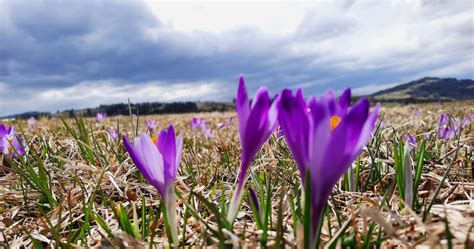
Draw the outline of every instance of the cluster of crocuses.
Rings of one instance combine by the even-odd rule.
[[[316,237],[319,221],[333,187],[361,152],[371,136],[378,114],[378,104],[370,114],[370,106],[367,99],[361,99],[354,106],[350,107],[351,95],[350,89],[345,90],[338,101],[333,91],[329,91],[323,97],[305,99],[300,88],[294,96],[291,90],[285,89],[272,101],[266,88],[262,87],[257,91],[252,102],[248,96],[243,77],[241,76],[238,89],[236,102],[241,148],[241,156],[240,171],[237,177],[235,189],[228,209],[227,218],[230,223],[234,221],[240,205],[245,185],[248,170],[255,157],[278,124],[298,167],[302,186],[310,186],[304,190],[309,192],[311,209],[309,217],[312,223],[309,241],[314,244]],[[148,181],[157,188],[165,203],[170,226],[173,243],[178,243],[174,209],[175,202],[174,185],[182,151],[182,138],[180,134],[176,139],[173,126],[169,126],[168,131],[162,130],[156,141],[144,134],[134,139],[134,145],[124,136],[124,143],[133,161]],[[191,127],[195,129],[202,126],[203,119],[195,118],[191,123]]]
[[[302,186],[306,186],[310,186],[311,219],[312,229],[310,240],[314,243],[319,221],[333,187],[339,179],[347,170],[369,140],[378,115],[378,104],[371,114],[369,111],[370,106],[367,99],[361,99],[354,106],[350,107],[351,95],[350,89],[345,90],[338,101],[334,92],[329,90],[324,96],[318,98],[312,97],[306,100],[300,88],[294,96],[291,90],[284,89],[272,103],[267,90],[263,87],[258,90],[251,104],[250,104],[245,87],[244,79],[241,77],[237,98],[236,107],[238,116],[242,150],[241,159],[241,166],[236,188],[227,217],[229,221],[233,221],[237,211],[245,181],[247,171],[254,157],[271,134],[278,121],[286,141],[299,170]],[[310,181],[309,185],[304,185],[306,180]]]
[[[16,132],[14,127],[9,127],[8,129],[5,125],[1,124],[0,125],[0,154],[3,154],[7,156],[12,157],[22,156],[24,153],[24,141],[21,135],[22,134],[20,134]]]
[[[202,133],[204,137],[208,138],[212,137],[212,133],[211,129],[207,127],[206,121],[203,118],[195,117],[191,120],[190,125],[193,131],[194,130],[200,127],[201,133]],[[217,124],[217,129],[220,130],[227,128],[231,126],[233,122],[233,118],[231,117],[229,117],[226,123],[222,122]]]
[[[448,113],[444,114],[441,114],[438,120],[439,125],[438,132],[438,137],[445,140],[449,139],[453,137],[463,129],[466,125],[472,121],[472,114],[470,114],[462,120],[458,117],[454,117],[454,118]]]
[[[227,119],[227,123],[218,123],[218,129],[221,130],[225,128],[228,128],[232,125],[233,121],[233,117],[230,117]]]
[[[198,117],[194,117],[191,121],[190,125],[193,131],[194,130],[200,128],[202,135],[207,138],[210,138],[212,135],[211,129],[207,127],[206,121],[203,119]]]

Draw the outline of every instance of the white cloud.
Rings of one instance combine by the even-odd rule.
[[[278,2],[260,1],[237,2],[233,1],[210,2],[198,1],[188,2],[148,1],[153,12],[165,25],[177,31],[183,32],[198,31],[216,33],[220,33],[245,27],[259,28],[262,31],[277,34],[287,34],[293,32],[301,20],[306,8],[315,4],[299,1],[299,3],[283,1]]]
[[[470,72],[472,78],[474,75],[474,60],[470,60],[472,61],[463,61],[456,63],[455,63],[448,65],[444,65],[434,69],[417,74],[412,77],[412,79],[415,79],[428,76],[437,77],[453,77],[451,76],[460,72]]]
[[[99,81],[90,81],[82,82],[76,85],[62,89],[50,89],[40,93],[36,96],[42,101],[51,100],[62,102],[71,102],[95,100],[97,104],[104,103],[109,103],[122,102],[129,98],[134,102],[156,101],[160,102],[179,101],[191,99],[196,100],[217,93],[217,84],[214,82],[179,83],[171,85],[167,85],[160,82],[152,82],[133,84],[117,85],[110,81],[104,80]]]
[[[408,69],[413,67],[416,62],[416,67],[427,66],[449,60],[453,60],[453,54],[460,54],[459,60],[465,60],[472,59],[473,48],[472,43],[472,29],[474,5],[467,3],[469,1],[453,3],[448,13],[433,14],[437,9],[429,5],[421,5],[419,1],[357,1],[347,9],[333,5],[325,9],[312,9],[306,13],[311,17],[303,19],[301,26],[316,27],[320,24],[325,24],[314,32],[320,33],[329,32],[327,37],[312,39],[295,40],[290,46],[296,54],[315,54],[320,56],[314,59],[314,66],[328,65],[341,70],[377,69],[382,68]],[[459,50],[460,44],[464,44],[463,49]],[[343,30],[337,33],[337,29]]]
[[[3,115],[16,113],[26,111],[51,111],[62,110],[72,108],[76,109],[92,107],[96,107],[102,104],[123,103],[127,102],[127,99],[134,103],[143,102],[158,102],[191,101],[210,100],[209,96],[215,96],[214,100],[221,100],[227,97],[219,88],[220,83],[216,82],[184,82],[171,85],[167,85],[160,82],[151,82],[132,84],[116,84],[112,81],[102,80],[104,81],[86,81],[70,87],[62,88],[54,88],[38,92],[27,90],[20,92],[16,91],[16,93],[0,91],[0,113]]]

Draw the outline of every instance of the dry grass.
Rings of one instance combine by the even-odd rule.
[[[23,122],[14,123],[22,128],[29,145],[28,156],[22,161],[0,160],[0,242],[5,248],[34,247],[74,247],[78,246],[97,247],[163,247],[169,245],[159,209],[161,202],[157,191],[142,178],[120,142],[113,142],[106,134],[108,127],[120,125],[120,131],[132,136],[131,117],[111,117],[103,125],[90,118],[85,121],[92,158],[88,158],[81,149],[88,146],[83,138],[75,139],[66,129],[60,120],[40,120],[35,128],[29,130]],[[420,206],[412,209],[400,207],[400,194],[395,186],[395,174],[393,156],[393,135],[401,136],[409,132],[420,142],[426,132],[436,133],[439,114],[447,112],[462,117],[474,111],[473,101],[443,104],[430,104],[382,107],[383,127],[361,156],[357,192],[348,192],[343,181],[333,191],[321,236],[322,245],[340,247],[379,247],[428,248],[439,247],[472,248],[474,235],[473,224],[474,217],[473,148],[474,140],[471,123],[466,127],[459,139],[443,140],[431,137],[425,149],[429,157],[423,161],[423,169],[418,194]],[[202,247],[208,246],[219,247],[219,237],[212,232],[218,227],[216,214],[193,193],[197,193],[218,207],[221,212],[233,189],[239,165],[240,146],[235,113],[211,113],[207,114],[168,115],[139,118],[140,130],[145,130],[144,120],[149,117],[158,120],[162,128],[171,123],[186,138],[176,191],[180,196],[176,207],[179,217],[181,246]],[[270,246],[297,247],[301,240],[296,214],[292,210],[292,205],[299,206],[298,197],[301,192],[298,173],[286,145],[272,137],[270,142],[266,144],[251,167],[251,176],[246,185],[255,187],[258,179],[271,179],[270,191],[272,203],[267,242],[262,242],[264,231],[258,230],[246,197],[232,230],[223,229],[219,231],[227,245],[250,247]],[[121,203],[133,224],[134,212],[140,236],[132,236],[121,228],[113,210]],[[23,174],[19,172],[31,168],[35,174],[46,173],[45,184],[53,201]],[[192,131],[188,123],[196,115],[205,119],[214,135],[206,139],[198,130]],[[452,167],[424,220],[423,215],[446,171]],[[216,125],[234,116],[234,124],[229,128],[218,130]],[[65,120],[78,132],[74,120]],[[104,221],[105,227],[100,225],[100,220]],[[143,237],[144,226],[147,234]]]

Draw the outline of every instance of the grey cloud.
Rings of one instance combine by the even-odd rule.
[[[219,94],[205,95],[195,95],[194,99],[230,100],[234,93],[239,73],[246,75],[249,91],[255,91],[259,85],[266,84],[273,93],[285,87],[303,87],[308,94],[319,94],[327,88],[341,89],[347,86],[359,87],[376,82],[401,82],[424,73],[451,74],[455,77],[473,77],[472,69],[466,69],[466,62],[473,61],[472,24],[473,18],[465,15],[466,5],[447,6],[449,15],[438,11],[437,5],[422,4],[413,21],[406,24],[407,40],[377,50],[373,48],[385,41],[375,41],[391,34],[377,34],[357,46],[352,45],[352,40],[371,31],[361,20],[363,16],[349,15],[347,11],[359,11],[358,1],[346,1],[326,9],[308,10],[297,29],[287,36],[268,35],[256,28],[247,28],[232,30],[217,34],[199,31],[187,32],[178,32],[157,19],[145,4],[128,1],[96,1],[92,2],[76,1],[0,1],[0,14],[3,18],[0,24],[0,90],[0,113],[10,112],[4,101],[12,101],[16,98],[36,99],[35,94],[60,90],[70,93],[75,86],[83,86],[87,81],[89,88],[106,81],[108,88],[122,93],[123,86],[132,93],[134,85],[138,88],[147,87],[157,81],[161,87],[183,84],[196,87],[195,82],[212,82],[211,86],[220,90]],[[83,100],[72,102],[58,99],[47,104],[35,103],[19,107],[11,112],[28,111],[27,106],[49,109],[56,107],[60,109],[80,106]],[[115,101],[123,95],[116,94],[114,98],[104,95],[102,99],[96,95],[93,103]],[[433,26],[425,24],[424,20],[429,21]]]

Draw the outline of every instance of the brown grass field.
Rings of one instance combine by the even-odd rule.
[[[129,157],[120,139],[116,142],[108,137],[107,130],[111,127],[119,128],[120,133],[132,137],[136,125],[132,125],[132,117],[108,117],[105,123],[97,123],[95,119],[67,119],[65,124],[59,119],[40,119],[34,128],[29,128],[24,121],[11,121],[1,122],[21,129],[28,145],[24,158],[11,160],[0,154],[0,244],[5,248],[95,247],[100,248],[160,248],[169,246],[161,209],[161,199],[156,189],[143,178]],[[348,175],[334,188],[327,207],[321,234],[321,248],[474,248],[474,192],[473,151],[474,135],[472,122],[465,126],[460,135],[446,140],[437,138],[438,118],[443,112],[462,118],[474,112],[474,101],[437,104],[397,105],[382,105],[379,122],[383,122],[358,160],[353,164],[354,186],[349,187]],[[273,134],[251,165],[247,186],[254,188],[262,201],[261,205],[268,208],[265,214],[269,223],[262,229],[258,229],[246,193],[235,223],[231,228],[221,227],[218,222],[224,214],[233,189],[240,162],[240,147],[236,113],[205,113],[138,117],[138,131],[146,131],[145,119],[158,120],[161,129],[173,124],[177,132],[184,135],[183,154],[176,185],[180,247],[245,247],[297,248],[302,244],[301,188],[298,171],[284,140],[277,141]],[[427,141],[424,156],[419,160],[417,146],[410,155],[412,164],[409,168],[413,178],[419,161],[422,173],[417,192],[416,204],[411,209],[404,205],[397,183],[397,172],[394,159],[394,138],[405,136],[408,132],[414,136],[419,147],[428,131],[431,135]],[[190,129],[190,120],[196,116],[204,118],[212,131],[212,137],[206,139],[199,130]],[[218,123],[227,121],[227,117],[234,117],[233,126],[218,130]]]

